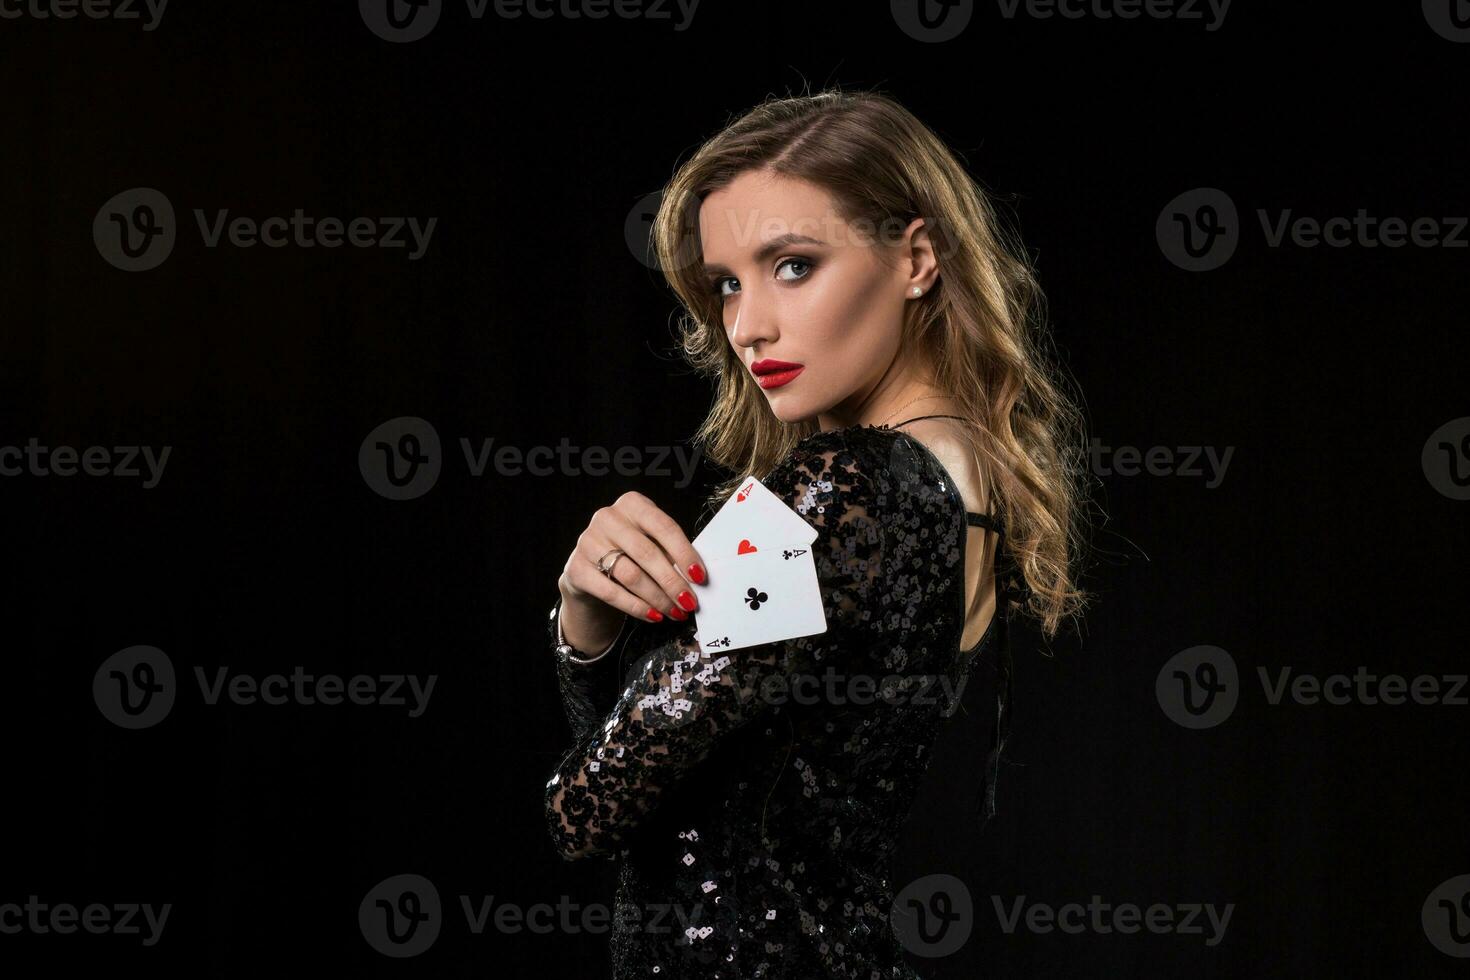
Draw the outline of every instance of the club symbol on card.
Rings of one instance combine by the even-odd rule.
[[[781,551],[782,556],[784,560],[789,560],[795,557],[799,557],[808,553],[808,549],[789,549]]]
[[[752,611],[758,610],[763,602],[768,602],[769,598],[767,593],[760,591],[757,588],[753,587],[747,590],[744,600]]]
[[[748,539],[742,539],[739,543],[737,550],[737,555],[743,555],[757,552],[758,548],[752,544]]]
[[[709,647],[727,647],[732,643],[728,635],[708,642],[705,645]]]

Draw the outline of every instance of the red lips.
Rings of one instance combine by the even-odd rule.
[[[756,376],[758,385],[764,389],[773,389],[784,385],[795,379],[804,369],[803,365],[772,359],[761,359],[751,364],[751,371]]]
[[[766,358],[752,363],[750,369],[756,376],[801,368],[801,364]]]

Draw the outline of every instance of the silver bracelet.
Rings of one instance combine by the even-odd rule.
[[[565,655],[574,663],[581,665],[588,665],[599,661],[617,645],[622,636],[628,620],[626,614],[617,634],[607,647],[601,652],[591,657],[585,657],[577,656],[580,652],[566,641],[560,620],[560,613],[562,609],[562,603],[560,598],[553,608],[551,614],[555,621],[556,637],[556,650]]]

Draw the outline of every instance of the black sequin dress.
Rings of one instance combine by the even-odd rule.
[[[1012,604],[1024,591],[1003,546],[996,555],[996,614],[982,639],[970,651],[959,651],[965,616],[964,557],[967,524],[1004,531],[992,517],[966,512],[957,486],[929,448],[896,427],[858,425],[815,433],[798,444],[762,482],[820,532],[812,547],[828,628],[823,634],[721,653],[702,651],[693,639],[696,620],[628,624],[613,651],[586,665],[556,654],[556,672],[575,742],[546,786],[547,825],[560,856],[603,855],[622,859],[612,922],[612,961],[616,979],[915,978],[889,920],[893,894],[888,861],[941,725],[954,706],[946,700],[977,661],[998,672],[994,749],[984,764],[981,822],[993,812],[998,758],[1007,733],[1011,665],[1008,632]]]

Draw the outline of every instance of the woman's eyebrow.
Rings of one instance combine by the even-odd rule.
[[[803,245],[826,246],[826,242],[798,233],[787,233],[771,239],[761,244],[754,253],[755,263],[760,264],[767,260],[770,256],[783,249],[793,245]],[[705,263],[705,271],[710,274],[730,274],[730,270],[724,265],[717,263]]]

